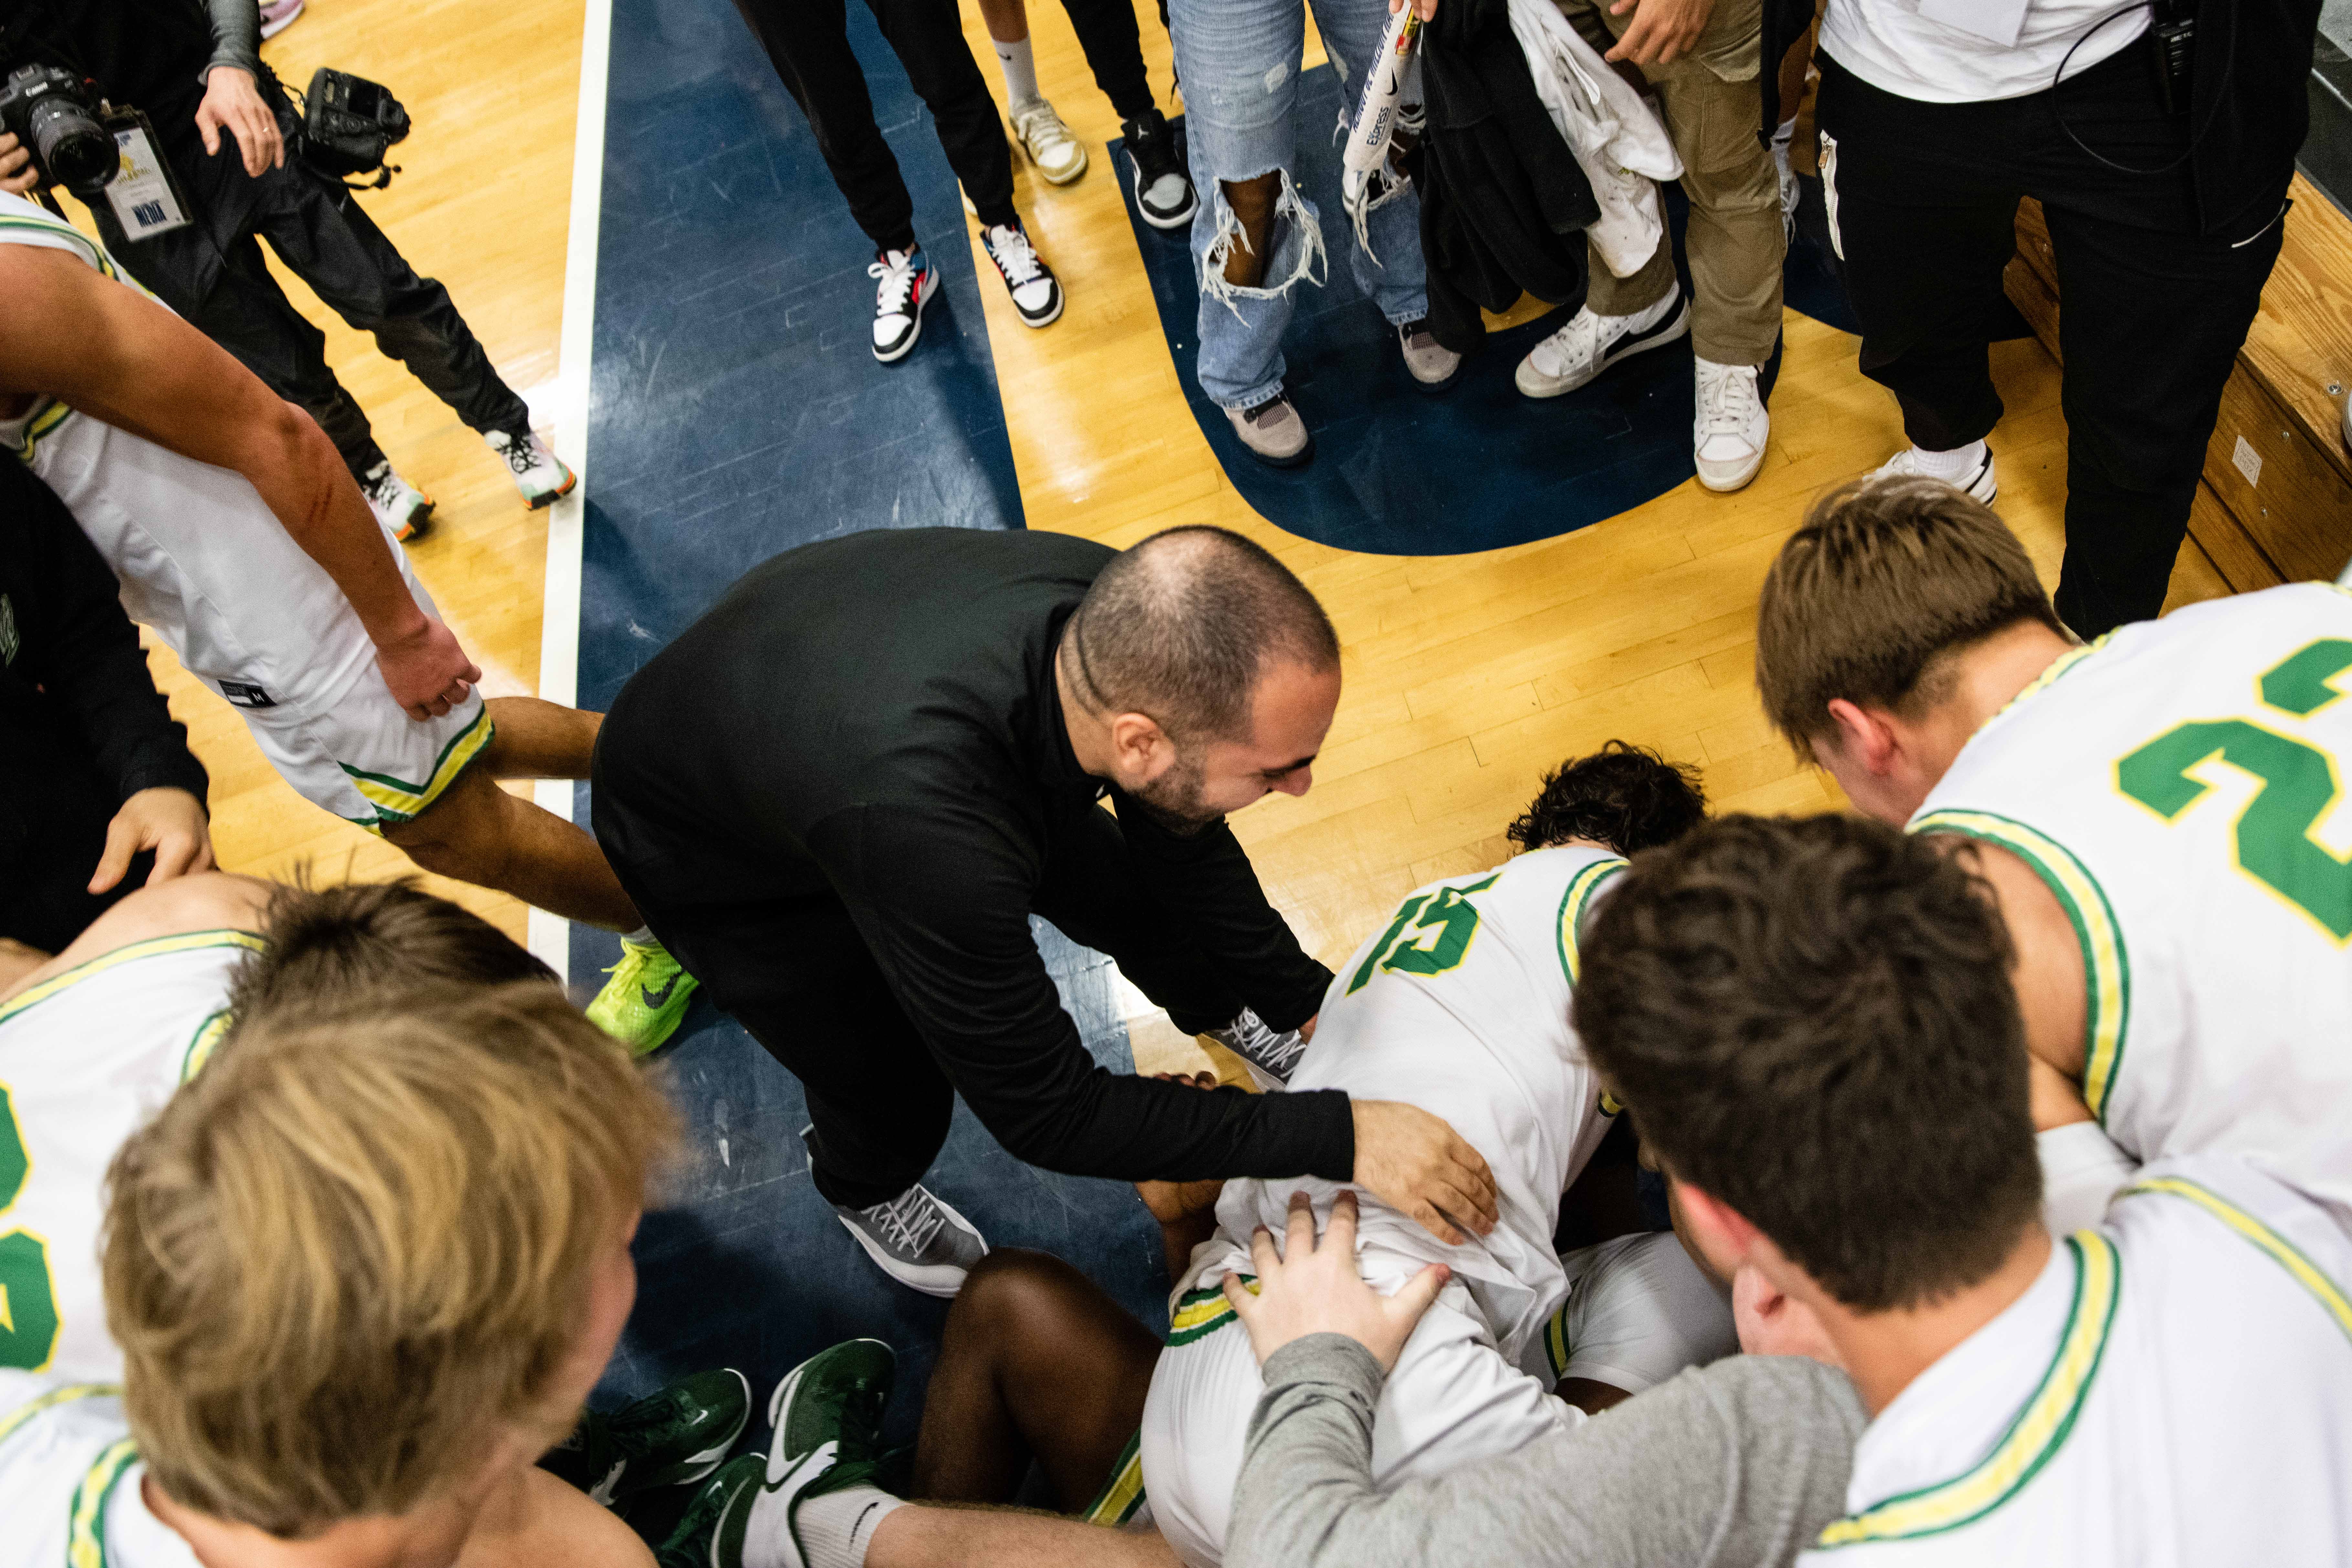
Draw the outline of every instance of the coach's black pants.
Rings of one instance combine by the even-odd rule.
[[[709,899],[709,889],[745,887],[749,867],[693,837],[635,813],[602,782],[593,794],[593,826],[607,858],[655,934],[717,1005],[731,1016],[803,1085],[813,1129],[809,1139],[814,1185],[829,1203],[860,1208],[896,1198],[919,1181],[945,1142],[954,1092],[943,1066],[904,1011],[842,901],[826,889],[782,897]],[[1206,954],[1178,931],[1136,878],[1115,820],[1089,805],[1056,823],[1034,910],[1073,941],[1113,956],[1125,974],[1186,1032],[1198,1033],[1230,1023],[1245,1005]]]
[[[299,313],[266,268],[258,240],[265,237],[282,263],[352,327],[373,333],[381,351],[398,361],[478,432],[520,430],[529,425],[528,406],[498,374],[441,283],[417,275],[343,185],[303,166],[292,153],[299,122],[273,83],[267,90],[289,148],[286,165],[247,177],[233,137],[223,135],[220,153],[207,156],[188,127],[163,138],[195,220],[191,226],[144,241],[127,241],[104,200],[92,208],[109,250],[149,289],[244,363],[278,395],[310,412],[357,478],[384,459],[365,415],[326,363],[324,335]]]
[[[2237,193],[2244,215],[2220,235],[2199,235],[2186,164],[2161,174],[2125,174],[2102,163],[2066,132],[2114,162],[2147,170],[2179,160],[2188,140],[2183,121],[2163,114],[2139,44],[2054,89],[2017,100],[1958,104],[1923,103],[1875,89],[1824,57],[1819,113],[1832,229],[1863,333],[1861,369],[1897,395],[1910,440],[1927,450],[1949,450],[1986,437],[2003,411],[1988,370],[1987,343],[2011,318],[2001,285],[2020,197],[2039,198],[2047,217],[2060,281],[2063,405],[2068,426],[2067,546],[2055,607],[2085,637],[2160,611],[2222,393],[2280,247],[2287,167],[2272,188]]]
[[[876,119],[862,68],[847,40],[845,0],[734,0],[810,123],[819,150],[859,226],[880,249],[908,248],[915,243],[912,200]],[[919,94],[929,107],[949,162],[984,224],[1015,223],[1009,148],[992,100],[963,37],[955,0],[865,0]]]

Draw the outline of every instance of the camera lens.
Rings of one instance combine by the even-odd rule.
[[[110,184],[120,169],[121,155],[114,139],[78,104],[58,95],[35,102],[26,118],[30,143],[41,166],[52,180],[82,197],[93,196]]]

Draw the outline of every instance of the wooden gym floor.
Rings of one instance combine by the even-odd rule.
[[[1127,544],[1172,524],[1213,523],[1250,533],[1295,567],[1329,609],[1346,645],[1346,694],[1307,797],[1273,797],[1234,819],[1269,891],[1310,951],[1335,963],[1416,883],[1503,858],[1502,831],[1551,763],[1618,736],[1700,765],[1717,810],[1811,813],[1841,804],[1826,776],[1795,760],[1767,727],[1751,687],[1753,601],[1767,563],[1814,492],[1880,460],[1902,444],[1894,402],[1855,372],[1855,340],[1791,311],[1767,466],[1748,490],[1717,497],[1692,481],[1636,510],[1554,541],[1449,558],[1355,555],[1285,534],[1257,517],[1226,480],[1185,408],[1104,142],[1119,132],[1057,4],[1035,0],[1029,12],[1041,84],[1096,158],[1083,180],[1056,190],[1016,166],[1024,216],[1070,291],[1067,314],[1047,331],[1024,331],[992,283],[982,290],[1028,524]],[[493,8],[455,0],[311,0],[310,12],[263,52],[290,83],[329,62],[394,85],[416,125],[396,153],[406,173],[365,205],[421,272],[443,279],[507,381],[526,393],[551,390],[559,355],[583,15],[580,0],[520,0]],[[537,691],[548,516],[522,510],[501,467],[437,400],[289,279],[289,292],[329,333],[331,361],[372,416],[394,466],[440,501],[435,530],[410,551],[446,619],[484,668],[489,695]],[[215,841],[225,868],[281,877],[308,863],[323,877],[385,878],[409,869],[393,847],[306,805],[268,770],[236,715],[155,650],[155,667],[212,773]],[[1993,350],[2009,415],[1992,439],[2003,469],[2000,509],[2053,580],[2060,552],[2065,437],[2054,363],[2029,339]],[[436,879],[431,885],[522,936],[525,911],[509,899]],[[1161,1022],[1136,1027],[1139,1067],[1181,1066],[1192,1049]],[[1151,0],[1137,5],[1154,87],[1169,108],[1169,47]],[[2214,596],[2225,587],[2192,544],[2175,577],[2175,602]],[[966,31],[993,91],[1003,87],[975,8],[965,0]]]

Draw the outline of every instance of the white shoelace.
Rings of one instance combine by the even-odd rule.
[[[918,1256],[945,1225],[945,1214],[919,1185],[895,1200],[863,1210],[886,1238],[900,1246],[910,1256]]]
[[[1699,429],[1702,438],[1717,435],[1744,436],[1760,403],[1756,374],[1736,368],[1713,376],[1703,372],[1699,411]]]
[[[905,313],[918,273],[913,262],[917,252],[893,253],[900,258],[895,263],[878,258],[867,268],[868,276],[880,280],[877,300],[877,315]]]
[[[1040,260],[1024,230],[1011,226],[995,226],[986,231],[988,248],[1010,288],[1017,289],[1041,277]]]
[[[1050,150],[1074,143],[1075,138],[1049,102],[1041,99],[1014,111],[1011,116],[1016,131],[1032,151],[1032,155],[1041,157]]]
[[[1598,359],[1603,348],[1602,318],[1589,310],[1580,310],[1568,324],[1538,343],[1535,352],[1538,367],[1549,374],[1564,375]]]

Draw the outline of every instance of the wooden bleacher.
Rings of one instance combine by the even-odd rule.
[[[2352,387],[2352,222],[2301,174],[2296,174],[2281,256],[2224,395],[2190,519],[2189,548],[2200,549],[2232,591],[2244,592],[2288,581],[2334,578],[2352,557],[2352,453],[2347,450],[2340,415],[2347,387]],[[2047,231],[2038,202],[2026,200],[2017,217],[2018,252],[2006,271],[2007,291],[2053,357],[2059,356],[2057,280]]]

